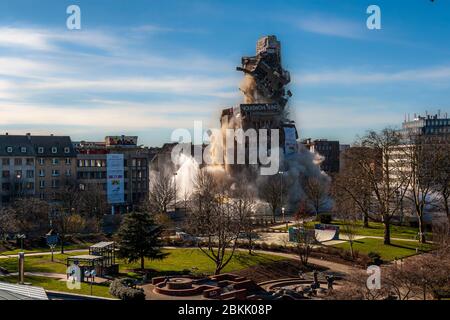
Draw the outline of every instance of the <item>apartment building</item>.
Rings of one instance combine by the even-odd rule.
[[[122,136],[120,137],[106,137],[104,142],[91,142],[81,141],[74,144],[77,154],[77,180],[81,189],[88,190],[93,190],[103,195],[115,213],[131,210],[133,206],[147,199],[149,190],[149,165],[151,160],[154,155],[148,148],[136,145],[138,137],[130,137]],[[123,159],[123,167],[118,169],[123,171],[123,175],[120,179],[123,184],[123,201],[111,201],[108,191],[108,165],[108,155],[120,155]]]
[[[50,201],[54,201],[58,200],[58,194],[64,186],[66,184],[75,182],[76,176],[76,153],[69,136],[31,136],[31,140],[35,151],[36,159],[36,196],[44,200]]]
[[[46,200],[56,200],[57,192],[66,180],[75,174],[76,165],[75,161],[76,157],[70,137],[58,136],[34,136],[30,134],[24,135],[0,135],[0,170],[1,174],[0,181],[0,205],[9,203],[15,198],[31,196],[36,196]]]
[[[14,198],[34,195],[35,191],[35,160],[34,149],[29,136],[0,135],[0,205],[9,203],[14,200]]]

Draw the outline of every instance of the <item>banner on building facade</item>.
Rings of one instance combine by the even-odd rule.
[[[107,198],[109,204],[119,204],[124,203],[124,158],[123,154],[107,154]]]
[[[284,147],[285,155],[289,155],[293,154],[297,152],[297,138],[296,129],[293,127],[284,127],[285,146]]]

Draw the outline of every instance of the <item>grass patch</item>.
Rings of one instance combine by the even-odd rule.
[[[163,251],[169,253],[168,257],[161,261],[153,261],[146,259],[145,264],[146,269],[154,270],[154,274],[159,275],[164,275],[174,273],[181,273],[187,270],[191,271],[195,268],[195,272],[205,274],[213,274],[215,269],[214,262],[210,259],[198,249],[184,249],[168,249]],[[65,274],[67,269],[66,264],[67,257],[77,255],[75,252],[70,254],[55,254],[53,263],[50,255],[42,255],[25,257],[25,272],[35,272],[58,273]],[[237,251],[228,265],[224,268],[223,272],[230,272],[237,271],[257,265],[270,263],[286,259],[278,256],[263,254],[259,254],[249,255],[248,252]],[[124,260],[116,259],[120,266],[120,272],[125,275],[132,277],[139,276],[132,270],[140,268],[140,262],[128,263]],[[9,258],[7,259],[0,259],[0,266],[11,272],[18,272],[18,263],[17,258]]]
[[[206,274],[213,274],[215,270],[215,266],[214,262],[198,249],[181,249],[168,249],[162,251],[169,253],[166,259],[159,261],[155,261],[145,260],[145,268],[154,270],[157,273],[163,275],[165,274],[178,273],[196,268],[195,272]],[[285,260],[285,258],[277,256],[264,254],[257,254],[249,255],[248,252],[236,251],[232,259],[222,272],[230,272],[237,271],[257,265],[271,263],[276,261]],[[126,263],[125,261],[119,260],[121,273],[126,273],[131,270],[140,268],[140,263]]]
[[[59,281],[61,280],[51,278],[34,276],[25,276],[25,282],[30,283],[34,286],[42,287],[47,290],[66,292],[75,294],[90,295],[91,291],[90,285],[86,283],[81,283],[81,289],[69,289],[65,281]],[[94,284],[92,287],[92,295],[101,297],[114,298],[108,293],[109,288],[109,284]],[[0,281],[12,283],[17,283],[17,277],[7,276],[9,277],[0,277]]]
[[[51,255],[25,256],[25,272],[36,272],[57,273],[66,274],[67,267],[66,264],[66,258],[70,256],[78,255],[80,253],[73,253],[69,254],[54,254],[54,262],[51,261]],[[18,260],[15,256],[15,258],[0,259],[0,267],[4,268],[10,272],[18,272]]]
[[[369,222],[369,228],[363,228],[363,224],[360,220],[357,224],[357,227],[355,231],[357,235],[367,236],[371,236],[384,237],[384,225],[379,222]],[[392,238],[409,239],[415,239],[418,232],[418,228],[406,226],[390,225],[391,235]],[[343,221],[339,220],[333,220],[331,224],[341,226],[341,233],[342,231]],[[308,222],[307,226],[313,228],[315,224],[320,223],[320,222],[315,221],[313,222]],[[431,234],[429,233],[426,235],[431,236]]]
[[[353,246],[354,250],[359,252],[363,254],[367,254],[370,252],[376,252],[380,254],[382,259],[386,261],[390,261],[396,259],[408,257],[416,254],[416,248],[419,248],[419,252],[426,252],[432,249],[432,244],[419,244],[418,242],[408,241],[395,240],[391,240],[391,245],[384,245],[383,240],[379,239],[364,238],[366,239],[355,240]],[[346,250],[350,250],[350,246],[348,242],[334,245],[334,247],[341,248]]]

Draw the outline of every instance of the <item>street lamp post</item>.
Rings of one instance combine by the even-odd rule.
[[[285,221],[284,216],[283,198],[283,176],[284,172],[283,171],[279,171],[280,177],[280,206],[282,213],[283,218],[283,222]]]

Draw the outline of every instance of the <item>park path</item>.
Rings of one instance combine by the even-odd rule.
[[[25,257],[30,256],[35,256],[50,255],[53,253],[46,251],[44,252],[39,252],[25,253]],[[64,254],[75,253],[79,253],[86,252],[89,250],[87,249],[76,249],[72,250],[65,250]],[[17,258],[18,256],[18,254],[12,254],[4,255],[0,253],[0,259],[4,259]],[[55,256],[57,254],[61,254],[61,252],[54,252]]]
[[[56,279],[62,281],[67,281],[67,275],[65,274],[57,273],[37,272],[25,272],[24,275],[26,276],[30,276],[43,277]],[[109,281],[108,279],[100,277],[95,277],[94,279],[94,283],[99,284]],[[10,273],[6,275],[2,275],[5,276],[18,276],[18,272],[13,272],[15,273]]]
[[[358,268],[353,266],[352,266],[322,259],[314,258],[311,257],[307,260],[312,264],[329,269],[331,271],[342,274],[346,275],[362,270]],[[255,253],[271,255],[283,257],[289,259],[296,260],[300,260],[299,256],[295,254],[286,253],[270,251],[262,250],[251,250]],[[164,249],[180,249],[180,247],[166,246],[165,245]],[[248,252],[248,249],[240,248],[235,249],[238,251]],[[198,249],[198,247],[181,247],[184,249]]]

